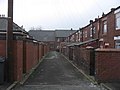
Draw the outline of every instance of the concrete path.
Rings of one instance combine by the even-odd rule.
[[[18,86],[13,90],[105,90],[101,88],[95,85],[94,85],[88,80],[75,68],[60,54],[57,52],[50,52],[40,65],[38,67],[36,70],[25,83],[24,85]]]

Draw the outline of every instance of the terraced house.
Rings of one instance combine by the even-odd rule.
[[[110,12],[106,14],[104,14],[103,12],[102,17],[95,18],[95,20],[90,20],[90,23],[84,27],[81,28],[72,34],[67,37],[66,40],[67,42],[64,43],[61,48],[61,52],[65,55],[71,60],[77,64],[85,73],[95,76],[95,79],[99,82],[116,82],[120,81],[120,72],[119,68],[120,62],[119,64],[120,57],[119,59],[120,49],[120,6],[116,8],[112,8]],[[64,48],[65,47],[67,48]]]
[[[116,49],[120,48],[120,6],[116,8],[112,8],[110,12],[106,14],[103,13],[102,17],[95,18],[95,20],[90,20],[90,22],[87,26],[80,28],[81,29],[77,31],[71,35],[67,37],[67,40],[70,42],[87,42],[85,43],[87,46],[90,45],[91,41],[93,42],[95,39],[95,43],[97,39],[97,47],[102,48],[118,48]],[[89,41],[90,39],[90,43]]]

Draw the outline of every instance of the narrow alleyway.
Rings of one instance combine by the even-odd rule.
[[[25,83],[24,85],[18,86],[13,90],[104,90],[99,87],[94,85],[88,80],[75,68],[60,54],[57,52],[52,52],[47,55],[47,56],[36,70]]]

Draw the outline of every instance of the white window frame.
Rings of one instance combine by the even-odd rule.
[[[93,31],[91,26],[90,31],[90,37],[92,37],[92,31]]]
[[[104,21],[103,22],[103,34],[106,34],[108,30],[107,29],[107,20],[106,20]]]
[[[116,20],[116,30],[120,29],[120,12],[119,12],[118,13],[117,12],[115,16]]]

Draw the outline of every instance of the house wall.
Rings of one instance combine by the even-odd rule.
[[[114,12],[112,12],[102,18],[100,20],[100,32],[99,37],[104,39],[103,40],[102,43],[103,41],[103,48],[106,48],[105,43],[108,43],[110,45],[106,47],[109,48],[114,48],[115,47],[114,44],[115,28],[115,17]],[[107,22],[107,32],[105,35],[103,32],[103,23],[105,19]]]
[[[115,42],[114,37],[116,36],[120,36],[120,30],[116,30],[116,20],[114,10],[113,10],[107,14],[104,15],[100,18],[96,18],[95,21],[89,22],[91,23],[86,26],[82,28],[78,31],[77,31],[71,35],[69,37],[69,42],[75,42],[73,43],[77,42],[76,39],[77,41],[76,33],[80,31],[82,32],[82,36],[80,37],[82,37],[80,41],[82,42],[87,41],[93,38],[95,39],[99,39],[100,40],[99,43],[99,47],[102,48],[115,48]],[[104,27],[103,23],[106,19],[107,23],[107,32],[105,35],[103,32],[103,25]],[[93,25],[95,28],[95,33],[93,33],[93,37],[90,37],[90,30]],[[87,37],[86,37],[85,33],[86,34],[87,31]]]

